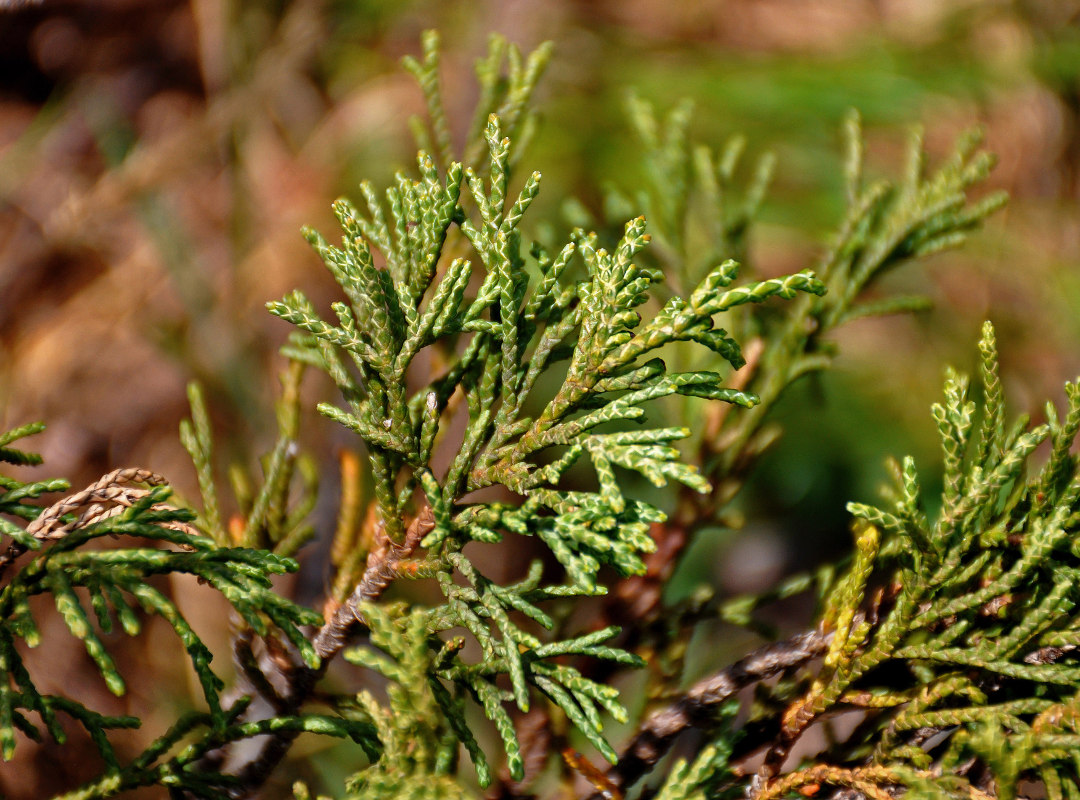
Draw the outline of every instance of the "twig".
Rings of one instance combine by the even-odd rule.
[[[783,641],[764,646],[720,672],[697,683],[677,702],[649,716],[626,747],[618,762],[607,771],[606,776],[611,785],[624,792],[632,786],[666,754],[679,734],[705,720],[711,710],[746,687],[789,669],[802,666],[823,655],[831,637],[819,631],[809,631]],[[605,800],[602,793],[594,793],[588,800]]]
[[[408,528],[403,542],[399,546],[390,541],[381,528],[377,528],[376,539],[378,546],[369,553],[365,570],[360,582],[349,597],[336,611],[315,637],[314,645],[322,662],[335,658],[347,641],[364,623],[358,609],[361,604],[377,599],[396,577],[397,569],[401,562],[410,557],[423,538],[435,528],[434,517],[431,507],[425,507],[414,519]]]
[[[434,529],[434,516],[430,507],[425,507],[412,521],[401,544],[392,543],[380,529],[376,534],[378,545],[368,556],[366,568],[360,582],[346,601],[335,610],[313,639],[314,648],[320,659],[320,667],[315,670],[299,664],[284,672],[276,663],[271,669],[283,673],[284,689],[265,698],[269,708],[259,708],[253,703],[244,721],[253,721],[252,714],[271,713],[279,716],[296,714],[309,697],[330,663],[365,624],[359,607],[378,598],[395,578],[398,566],[411,555],[424,537]],[[229,771],[239,779],[239,786],[229,792],[231,797],[246,797],[258,789],[288,751],[297,734],[288,730],[267,736],[261,748],[241,763],[229,765]],[[200,763],[199,768],[218,767],[227,760],[228,752],[223,749],[209,751]],[[261,690],[253,685],[240,688],[236,695],[248,693],[253,689],[257,695],[276,684],[270,675],[260,682]],[[266,661],[261,661],[260,668],[270,666]],[[245,665],[250,668],[250,657]]]

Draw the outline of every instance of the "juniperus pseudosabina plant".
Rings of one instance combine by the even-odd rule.
[[[977,402],[966,378],[951,371],[933,416],[942,437],[945,479],[938,512],[926,513],[914,462],[904,460],[883,508],[852,503],[855,554],[841,564],[788,580],[766,596],[720,601],[701,594],[667,607],[660,591],[697,531],[722,519],[758,456],[778,434],[767,414],[787,385],[831,363],[830,332],[860,316],[908,310],[922,301],[871,296],[882,273],[958,243],[1002,202],[997,194],[970,203],[966,191],[991,168],[973,135],[931,173],[915,135],[902,181],[864,183],[858,118],[847,122],[847,215],[813,271],[755,281],[746,236],[768,182],[772,160],[763,158],[745,188],[734,179],[743,144],[734,139],[717,153],[688,141],[688,104],[659,119],[643,100],[628,104],[647,170],[645,185],[607,196],[608,220],[570,203],[566,215],[587,226],[535,245],[529,215],[541,178],[515,170],[536,121],[530,101],[550,48],[525,56],[496,37],[478,68],[481,102],[462,157],[457,161],[440,93],[437,38],[426,36],[423,61],[406,60],[428,101],[430,128],[417,122],[417,173],[399,175],[383,195],[363,183],[364,212],[342,199],[334,207],[344,233],[340,246],[306,233],[345,296],[327,316],[298,291],[268,307],[297,328],[286,347],[278,442],[264,460],[262,482],[232,472],[238,515],[224,522],[207,408],[196,386],[181,437],[195,464],[202,496],[199,513],[184,508],[151,471],[125,468],[47,506],[28,502],[67,485],[2,480],[0,532],[11,541],[0,561],[0,754],[9,759],[21,736],[65,738],[57,716],[74,718],[98,746],[103,776],[66,796],[97,799],[142,786],[161,786],[177,797],[244,797],[256,792],[302,731],[355,741],[356,770],[343,789],[349,798],[628,795],[655,773],[642,793],[663,798],[920,795],[1009,798],[1029,786],[1053,798],[1080,797],[1077,644],[1079,481],[1070,448],[1080,425],[1080,390],[1068,383],[1069,409],[1037,427],[1007,421],[992,326],[983,329]],[[133,761],[119,758],[109,732],[140,721],[103,716],[71,698],[42,694],[34,681],[35,595],[46,595],[117,694],[125,684],[102,636],[116,626],[136,636],[142,613],[164,616],[187,648],[208,709],[185,716]],[[328,374],[342,398],[318,411],[357,434],[367,462],[343,456],[341,503],[330,556],[335,573],[322,615],[271,591],[267,575],[290,570],[314,528],[308,520],[318,483],[313,459],[298,455],[299,383],[308,367]],[[763,647],[679,692],[681,653],[695,624],[718,617],[765,633],[753,615],[760,605],[802,592],[818,600],[814,628]],[[229,600],[237,684],[224,693],[207,648],[152,576],[191,573]],[[546,553],[506,583],[478,567],[480,546],[518,552],[509,536],[534,538]],[[856,726],[793,759],[806,732],[847,714]],[[617,672],[643,668],[654,707],[616,692]],[[323,673],[339,655],[377,678],[353,687]],[[27,426],[0,437],[0,460],[27,465],[36,458],[9,445],[41,427]],[[640,498],[640,478],[671,491],[668,514]],[[423,604],[386,590],[415,580],[437,590]],[[692,763],[663,761],[678,739],[697,749]],[[131,538],[106,551],[87,546],[106,534]],[[606,715],[632,728],[609,742]],[[1038,470],[1029,458],[1047,440],[1050,454]],[[684,422],[689,407],[706,420],[692,432]]]

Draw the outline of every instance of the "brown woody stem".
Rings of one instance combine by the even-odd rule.
[[[825,653],[830,636],[815,630],[794,636],[786,640],[762,647],[718,673],[698,682],[677,702],[650,715],[644,722],[624,750],[618,762],[607,771],[606,778],[617,790],[626,791],[653,767],[669,750],[680,733],[707,720],[711,711],[746,687],[787,670],[802,666]],[[604,800],[600,792],[590,796],[589,800]]]

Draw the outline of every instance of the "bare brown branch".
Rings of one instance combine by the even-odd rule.
[[[377,530],[376,537],[377,546],[368,556],[366,568],[360,582],[346,601],[333,614],[315,638],[314,645],[321,659],[325,661],[336,656],[347,641],[363,623],[359,610],[360,604],[377,599],[395,578],[398,565],[410,556],[424,537],[434,529],[434,517],[430,507],[425,507],[412,522],[408,528],[403,542],[399,546],[390,541],[380,526]]]
[[[649,716],[625,748],[617,764],[611,767],[606,774],[607,780],[621,792],[630,788],[666,754],[680,733],[707,720],[711,711],[746,687],[787,670],[802,666],[825,653],[830,636],[816,630],[797,635],[784,641],[766,645],[718,673],[698,682],[677,702]],[[595,793],[588,800],[603,800],[603,794]]]
[[[272,666],[264,659],[259,662],[258,669],[273,673],[264,675],[265,680],[253,681],[247,676],[248,686],[239,686],[232,700],[243,694],[254,694],[261,702],[253,703],[244,720],[258,719],[259,714],[289,715],[296,713],[313,692],[316,684],[332,661],[365,624],[359,606],[377,599],[396,577],[398,565],[410,557],[421,541],[434,527],[434,518],[430,507],[425,507],[411,522],[402,543],[396,544],[390,541],[380,527],[376,535],[377,545],[369,555],[363,576],[349,598],[334,610],[312,641],[322,664],[316,670],[299,664],[285,669],[275,660]],[[296,733],[285,732],[266,737],[265,744],[241,763],[229,764],[229,770],[240,779],[240,786],[232,793],[233,797],[246,797],[255,792],[285,755],[296,737]],[[228,754],[220,751],[211,751],[203,761],[203,766],[218,766],[225,762]],[[245,676],[252,667],[250,641],[245,641],[241,651]],[[270,697],[262,697],[260,691],[266,691],[268,687],[274,687]]]

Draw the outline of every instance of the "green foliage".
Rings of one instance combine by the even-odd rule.
[[[368,691],[362,691],[356,698],[357,711],[371,720],[378,735],[379,751],[373,759],[375,765],[357,775],[347,787],[354,796],[465,797],[465,793],[448,774],[448,766],[456,761],[459,736],[472,755],[482,781],[490,780],[486,761],[460,714],[460,709],[437,680],[429,678],[441,654],[429,648],[428,612],[417,608],[408,613],[401,607],[366,604],[360,608],[371,632],[370,643],[383,652],[365,648],[352,649],[344,654],[347,661],[376,671],[388,680],[388,705],[384,706]]]
[[[39,497],[44,493],[64,491],[71,485],[66,481],[58,479],[27,483],[3,476],[0,480],[0,513],[29,521],[35,520],[42,510],[38,506],[25,502]],[[42,461],[40,455],[13,448],[11,444],[23,438],[42,432],[46,427],[41,423],[32,423],[9,431],[0,436],[0,463],[24,466],[39,465]],[[10,520],[0,517],[0,533],[11,538],[18,547],[33,550],[40,550],[41,544],[38,539]]]
[[[315,533],[308,519],[318,499],[318,472],[313,460],[299,452],[297,442],[300,418],[300,385],[304,371],[303,363],[293,362],[281,375],[282,395],[277,408],[278,438],[272,450],[261,459],[263,474],[262,485],[256,493],[251,478],[240,465],[233,465],[229,473],[235,500],[241,514],[230,521],[227,531],[221,519],[217,486],[214,476],[213,439],[208,411],[200,387],[193,383],[187,387],[193,417],[180,423],[180,440],[193,460],[202,497],[202,525],[219,545],[232,544],[271,550],[278,555],[293,556]],[[298,472],[301,484],[300,496],[293,501],[293,479]]]
[[[945,383],[945,401],[932,409],[942,441],[945,472],[940,510],[934,519],[927,516],[913,459],[894,466],[896,483],[884,508],[852,503],[848,508],[859,520],[854,561],[825,597],[820,626],[830,637],[821,670],[783,713],[782,741],[787,745],[832,708],[864,709],[868,717],[834,757],[832,772],[825,776],[820,763],[800,771],[838,787],[859,780],[880,790],[904,786],[933,796],[974,796],[992,779],[997,797],[1013,798],[1022,779],[1040,782],[1055,799],[1077,793],[1074,708],[1080,684],[1080,672],[1067,656],[1076,646],[1076,547],[1073,541],[1080,491],[1076,459],[1069,451],[1080,428],[1080,391],[1066,383],[1068,408],[1063,420],[1047,405],[1047,424],[1031,427],[1026,416],[1007,427],[993,327],[987,322],[980,345],[982,404],[968,399],[969,379],[949,369]],[[796,786],[798,773],[775,779],[762,796],[779,796],[779,786]],[[1031,455],[1046,441],[1051,455],[1039,470],[1031,468]],[[971,767],[982,763],[985,774]]]
[[[682,730],[698,728],[708,743],[654,784],[660,800],[812,795],[824,785],[883,800],[901,791],[981,799],[992,775],[996,796],[1012,800],[1021,780],[1041,781],[1051,799],[1080,796],[1075,760],[1080,670],[1069,660],[1077,645],[1079,481],[1071,448],[1080,427],[1080,389],[1069,383],[1064,417],[1048,405],[1046,425],[1006,424],[993,328],[987,323],[981,344],[981,404],[969,398],[969,379],[951,371],[933,416],[944,447],[941,511],[927,515],[913,459],[902,462],[886,507],[852,504],[856,545],[850,561],[791,579],[766,595],[719,605],[703,595],[667,608],[661,590],[695,532],[722,521],[755,460],[778,435],[766,417],[787,386],[833,362],[832,331],[859,318],[922,307],[922,300],[879,296],[879,278],[902,265],[959,244],[1004,198],[967,196],[992,166],[973,133],[932,173],[916,132],[902,180],[866,182],[858,116],[846,121],[846,216],[814,271],[737,282],[774,162],[763,156],[745,187],[735,178],[745,141],[733,138],[717,153],[690,140],[690,104],[681,103],[660,120],[642,99],[628,102],[647,180],[641,187],[608,191],[599,215],[574,202],[563,210],[581,224],[559,240],[531,211],[542,176],[514,174],[537,119],[530,100],[551,51],[546,44],[527,57],[496,36],[478,67],[478,115],[458,160],[441,93],[438,38],[428,33],[421,60],[406,59],[428,105],[430,127],[416,121],[416,172],[399,172],[383,194],[362,183],[363,212],[343,198],[333,208],[344,234],[338,246],[310,228],[304,233],[343,294],[327,319],[299,289],[267,308],[297,328],[286,346],[276,444],[261,462],[261,481],[232,468],[232,516],[217,480],[210,410],[196,384],[179,437],[194,462],[202,513],[170,506],[163,478],[143,470],[119,470],[46,509],[27,502],[68,484],[0,479],[0,533],[12,541],[0,571],[19,566],[0,588],[0,754],[10,760],[18,732],[39,738],[31,711],[55,740],[64,740],[57,714],[72,716],[98,746],[106,773],[67,797],[96,799],[141,786],[167,786],[176,796],[241,797],[257,790],[300,732],[352,740],[364,756],[345,787],[348,797],[464,798],[473,795],[459,756],[467,753],[478,785],[514,797],[557,750],[606,797],[618,797],[658,764]],[[173,628],[188,654],[208,708],[183,717],[135,760],[119,759],[109,731],[139,724],[38,692],[19,648],[39,642],[31,598],[46,595],[114,694],[126,687],[105,642],[115,626],[138,635],[143,614],[158,614]],[[301,377],[308,366],[329,375],[342,400],[317,409],[358,437],[368,461],[364,475],[351,451],[342,457],[342,497],[330,560],[336,570],[324,615],[298,607],[272,590],[269,576],[295,570],[292,557],[313,534],[317,470],[298,450]],[[817,588],[822,602],[814,631],[769,646],[681,693],[679,668],[693,625],[714,615],[757,629],[755,608]],[[230,694],[210,667],[211,653],[153,577],[182,572],[218,590],[234,609],[233,654],[242,675]],[[864,715],[851,735],[832,738],[810,763],[790,767],[787,758],[807,729],[852,709]],[[652,716],[619,697],[617,671],[644,666],[652,660],[648,697],[676,698]],[[484,549],[511,553],[510,536],[534,539],[543,557],[491,577]],[[353,692],[323,673],[338,653],[363,671],[363,688]],[[0,436],[0,461],[29,466],[40,459],[8,446],[40,425]],[[428,581],[426,599],[380,599],[393,582]],[[605,718],[640,727],[620,755],[605,729]],[[613,765],[605,774],[573,748],[585,742]],[[642,481],[670,489],[666,509],[640,492]],[[140,540],[112,550],[85,546],[107,534]],[[757,776],[746,779],[741,762],[758,749],[766,753]],[[526,735],[528,715],[539,717],[546,739]],[[756,690],[743,715],[734,696],[749,685]],[[1050,454],[1039,471],[1030,462],[1044,442]],[[705,425],[685,424],[706,400]]]
[[[838,328],[861,318],[921,310],[930,304],[924,297],[880,297],[876,285],[884,275],[907,263],[962,244],[968,234],[1007,200],[1005,192],[993,192],[973,203],[967,191],[987,177],[995,159],[978,148],[982,137],[977,129],[962,136],[948,160],[928,175],[921,131],[913,130],[908,143],[907,161],[901,181],[865,180],[863,135],[858,114],[852,111],[844,123],[846,215],[813,271],[828,290],[805,296],[777,315],[750,309],[734,314],[729,328],[740,341],[763,340],[766,344],[744,387],[760,400],[748,413],[722,415],[716,430],[707,432],[701,445],[712,468],[713,497],[722,506],[738,489],[747,464],[773,442],[777,432],[765,425],[765,419],[785,389],[800,378],[828,367],[836,350],[827,337]],[[736,178],[746,145],[744,137],[731,137],[718,152],[689,138],[690,104],[678,104],[661,120],[648,103],[632,95],[628,104],[629,117],[642,142],[647,184],[633,199],[613,189],[605,199],[605,210],[636,206],[645,209],[657,241],[653,251],[658,263],[676,286],[693,284],[718,260],[733,258],[749,266],[749,237],[775,167],[775,158],[767,152],[753,166],[745,187]],[[705,509],[698,502],[696,514],[706,520],[718,511],[715,503]],[[695,354],[679,353],[684,363],[698,363]]]
[[[0,687],[0,756],[11,760],[20,734],[39,741],[43,730],[59,744],[68,738],[59,717],[65,714],[87,731],[107,769],[101,782],[72,796],[89,797],[106,796],[122,789],[159,783],[201,792],[214,783],[206,777],[184,771],[192,755],[183,753],[163,767],[153,763],[196,726],[206,729],[206,747],[259,732],[230,724],[242,706],[222,707],[222,680],[209,668],[213,655],[173,602],[151,579],[162,574],[189,574],[221,593],[244,622],[263,635],[273,626],[289,639],[307,662],[316,667],[319,658],[299,627],[320,620],[271,590],[270,576],[297,569],[296,562],[259,550],[222,547],[193,531],[193,513],[167,505],[170,493],[161,477],[143,470],[116,470],[91,486],[44,509],[24,501],[68,488],[65,481],[25,483],[4,476],[0,512],[31,522],[24,528],[5,518],[0,530],[12,543],[0,561],[0,571],[15,570],[0,589],[0,661],[5,677]],[[46,595],[72,635],[81,641],[109,691],[121,696],[127,685],[105,642],[114,629],[135,637],[143,629],[140,614],[158,615],[168,623],[185,649],[200,684],[208,711],[186,719],[135,762],[122,765],[108,734],[112,730],[139,726],[138,718],[105,716],[69,698],[41,693],[18,645],[34,648],[42,641],[33,600]],[[1,435],[3,461],[25,466],[40,463],[40,456],[8,447],[12,442],[44,429],[36,423]],[[138,539],[144,544],[101,550],[88,549],[87,545],[106,536]],[[309,723],[287,720],[274,722],[284,726]]]
[[[348,408],[321,405],[319,411],[357,433],[367,446],[381,524],[392,541],[401,544],[409,521],[421,513],[411,505],[420,492],[431,511],[434,527],[420,542],[428,554],[417,576],[436,576],[446,604],[432,616],[432,633],[462,627],[478,641],[484,656],[480,664],[466,664],[453,652],[438,675],[466,689],[496,726],[507,750],[512,777],[523,777],[515,732],[503,703],[510,699],[523,712],[530,708],[530,685],[548,697],[608,760],[617,755],[601,734],[600,711],[627,718],[614,690],[587,679],[574,667],[547,661],[554,656],[592,656],[633,664],[637,658],[601,643],[615,635],[615,628],[546,643],[512,621],[515,612],[548,629],[554,623],[536,604],[552,598],[599,594],[598,571],[607,563],[626,576],[645,572],[642,555],[654,549],[648,526],[665,521],[663,511],[626,495],[614,467],[639,473],[660,487],[673,480],[703,492],[709,486],[672,445],[690,430],[624,423],[644,421],[646,403],[677,393],[751,407],[755,396],[723,386],[723,375],[714,371],[670,372],[654,353],[676,341],[703,344],[737,369],[743,362],[738,346],[712,318],[742,304],[824,290],[810,272],[733,287],[738,266],[728,260],[708,272],[686,298],[671,297],[646,321],[638,310],[663,276],[634,262],[648,242],[644,218],[632,219],[612,252],[599,246],[597,236],[577,230],[555,255],[535,245],[531,265],[522,252],[521,224],[540,187],[540,173],[530,175],[516,197],[509,194],[511,142],[494,114],[483,131],[488,149],[487,178],[453,161],[442,174],[425,151],[417,155],[418,178],[399,174],[383,205],[366,186],[367,218],[343,199],[333,206],[346,236],[338,248],[310,230],[306,234],[349,301],[333,305],[338,324],[326,323],[300,291],[268,307],[303,330],[287,353],[326,370],[340,389]],[[498,542],[506,531],[538,537],[565,569],[568,582],[543,586],[539,563],[521,583],[501,587],[484,577],[462,551],[468,542]],[[451,465],[439,472],[431,461],[437,440],[444,445],[454,397],[466,409],[467,422]],[[436,351],[441,370],[410,392],[409,368],[425,349]],[[564,474],[582,458],[591,461],[599,488],[588,491],[565,486]],[[523,497],[519,504],[467,502],[466,494],[498,484]],[[443,259],[444,252],[460,253],[467,242],[476,256]],[[387,267],[378,269],[371,249],[378,249]],[[583,269],[583,279],[567,281],[573,268]],[[547,391],[547,374],[558,375],[560,382]],[[510,692],[498,687],[499,675],[509,678]],[[477,267],[475,295],[466,291]]]
[[[243,781],[239,778],[216,770],[208,771],[201,769],[202,760],[213,750],[227,744],[269,735],[304,732],[339,738],[351,738],[362,746],[369,745],[371,733],[369,725],[346,722],[338,717],[310,714],[299,716],[280,715],[270,719],[243,723],[238,719],[248,708],[248,697],[234,704],[222,715],[191,713],[182,717],[137,758],[128,764],[110,769],[99,779],[61,796],[56,800],[88,800],[95,798],[110,797],[125,791],[146,786],[166,786],[174,795],[181,792],[186,796],[213,798],[227,797],[242,789]],[[184,740],[194,736],[196,740],[183,747]],[[172,757],[167,757],[172,750],[178,750]]]

